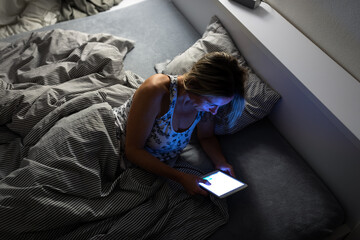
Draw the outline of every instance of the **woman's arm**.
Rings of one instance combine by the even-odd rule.
[[[168,97],[168,77],[165,75],[157,74],[152,76],[143,83],[135,93],[128,117],[126,133],[125,153],[129,161],[144,169],[157,175],[166,177],[182,184],[189,194],[202,194],[206,196],[207,192],[201,189],[198,184],[199,181],[204,182],[199,177],[181,172],[173,168],[162,162],[144,149],[145,144],[147,139],[150,134],[156,118],[161,113],[161,109],[163,97]]]
[[[203,149],[212,161],[216,169],[223,171],[234,177],[235,175],[233,168],[227,161],[225,157],[222,152],[220,144],[217,138],[214,133],[214,121],[212,117],[208,117],[205,115],[202,120],[198,123],[197,128],[197,133],[199,141]]]

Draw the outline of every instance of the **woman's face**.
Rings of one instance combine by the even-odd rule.
[[[210,96],[203,96],[195,94],[189,93],[189,97],[192,104],[197,111],[200,111],[209,112],[214,115],[216,114],[219,108],[220,107],[229,103],[233,98],[233,97]]]

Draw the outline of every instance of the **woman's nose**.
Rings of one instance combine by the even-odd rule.
[[[214,116],[217,112],[219,107],[217,106],[215,106],[209,109],[209,110]]]

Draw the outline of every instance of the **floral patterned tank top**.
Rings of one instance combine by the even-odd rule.
[[[186,146],[189,142],[193,131],[198,122],[200,121],[202,115],[199,111],[191,126],[186,130],[181,132],[177,132],[173,129],[172,122],[175,107],[177,99],[177,93],[178,87],[177,80],[177,76],[170,76],[170,103],[168,112],[161,117],[156,119],[153,127],[149,137],[146,142],[145,149],[155,156],[163,161],[171,159],[177,157]]]
[[[147,140],[145,145],[145,149],[154,156],[163,161],[167,161],[176,158],[189,143],[193,130],[202,117],[202,112],[198,112],[197,116],[191,126],[187,130],[180,132],[175,131],[172,126],[172,120],[177,99],[178,88],[177,77],[169,75],[170,81],[170,85],[169,89],[170,95],[170,103],[168,112],[159,118],[155,119],[155,123]],[[113,109],[116,119],[116,124],[118,128],[118,137],[120,140],[123,154],[125,140],[127,116],[132,102],[132,97],[121,106]]]

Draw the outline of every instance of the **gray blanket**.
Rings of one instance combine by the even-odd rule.
[[[0,38],[6,38],[13,35],[25,32],[29,32],[43,27],[52,25],[56,23],[73,19],[94,15],[107,10],[119,4],[122,0],[18,0],[14,1],[4,0],[0,0]]]
[[[12,44],[1,43],[0,50],[0,239],[205,239],[228,220],[227,208],[225,202],[212,197],[190,196],[176,183],[153,175],[139,168],[132,168],[121,172],[119,166],[119,141],[116,137],[112,107],[118,106],[128,99],[143,80],[139,75],[123,70],[122,64],[126,54],[135,46],[132,41],[103,34],[89,35],[72,31],[55,30],[50,32],[34,33],[27,38]],[[200,175],[200,171],[179,159],[174,166],[182,171]]]

